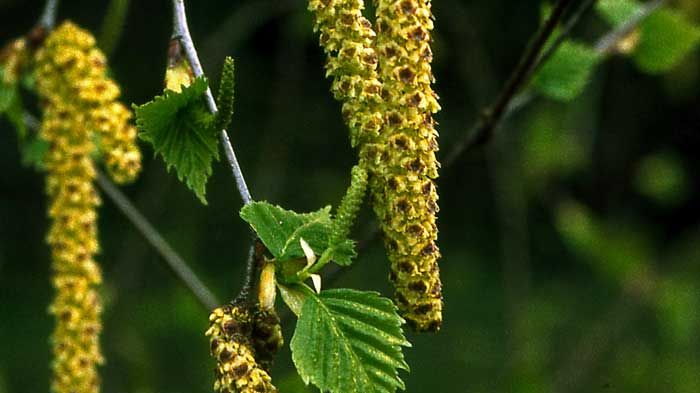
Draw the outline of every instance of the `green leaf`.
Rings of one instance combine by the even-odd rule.
[[[669,70],[682,61],[684,57],[700,43],[700,28],[690,23],[681,13],[668,9],[661,9],[648,17],[640,26],[640,39],[633,56],[636,63],[641,70],[648,73],[662,73]]]
[[[638,29],[639,38],[631,55],[638,67],[643,71],[649,73],[661,73],[667,71],[675,66],[692,50],[700,43],[700,28],[688,21],[683,14],[665,7],[652,13],[641,23]],[[599,13],[613,26],[620,26],[642,11],[642,4],[633,0],[600,0],[596,7]]]
[[[542,94],[557,101],[569,101],[580,95],[590,79],[594,69],[601,60],[601,56],[592,48],[587,45],[571,41],[565,41],[541,68],[533,78],[533,86]]]
[[[389,393],[406,387],[398,375],[398,369],[408,370],[408,366],[404,360],[401,346],[411,346],[402,333],[401,325],[404,321],[397,313],[393,302],[373,292],[364,292],[348,289],[326,290],[317,296],[307,288],[308,296],[302,308],[294,336],[291,341],[292,358],[299,373],[306,384],[312,383],[324,392],[328,391],[336,393]]]
[[[642,194],[663,206],[671,207],[677,205],[685,200],[689,193],[691,180],[682,163],[679,157],[669,152],[662,152],[645,158],[639,165],[635,178],[635,183],[638,191]]]
[[[24,108],[19,91],[18,84],[8,84],[4,82],[4,68],[0,66],[0,115],[5,115],[10,123],[14,126],[18,134],[19,139],[22,140],[26,137],[27,131],[27,127],[24,120]]]
[[[616,27],[623,24],[636,15],[642,10],[642,6],[637,0],[599,0],[596,4],[596,9],[608,23]]]
[[[300,239],[303,238],[311,247],[318,256],[328,248],[328,244],[331,225],[330,206],[326,207],[315,212],[302,214],[294,212],[266,202],[252,202],[241,209],[240,215],[242,219],[249,223],[270,252],[279,261],[297,258],[301,258],[305,256],[300,244]]]
[[[331,254],[330,259],[334,261],[337,264],[343,266],[348,266],[352,264],[353,260],[357,255],[355,248],[355,242],[349,239],[345,239],[331,246]]]
[[[309,245],[317,256],[325,254],[326,260],[332,260],[341,266],[350,265],[356,255],[353,241],[346,238],[338,238],[331,236],[333,229],[333,222],[330,215],[330,205],[313,213],[297,213],[266,202],[253,202],[242,207],[240,214],[243,220],[249,223],[270,252],[279,261],[283,261],[305,257],[300,241],[302,237]]]
[[[297,284],[285,285],[278,282],[277,286],[279,289],[284,302],[298,318],[301,313],[302,307],[304,303],[307,298],[307,292],[303,290],[303,284]]]
[[[50,146],[50,143],[36,135],[20,142],[22,161],[23,166],[31,167],[37,170],[44,170],[44,159]]]
[[[184,182],[205,205],[206,182],[212,173],[212,161],[218,158],[218,147],[217,132],[212,126],[214,116],[208,111],[205,101],[205,93],[207,89],[207,80],[199,76],[189,87],[184,87],[180,93],[166,90],[162,96],[158,96],[152,101],[140,106],[134,106],[136,114],[136,124],[140,131],[140,138],[152,144],[156,154],[161,154],[169,171],[174,166],[179,180]]]

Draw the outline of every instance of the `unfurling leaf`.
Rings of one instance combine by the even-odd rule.
[[[404,360],[402,347],[411,345],[404,336],[401,327],[403,320],[397,313],[395,305],[388,299],[381,297],[376,293],[344,289],[322,291],[319,295],[315,295],[310,289],[306,288],[307,295],[301,311],[294,336],[291,341],[292,357],[298,372],[306,384],[313,383],[323,392],[342,393],[390,393],[406,387],[398,375],[398,369],[408,370],[408,366]]]
[[[205,93],[207,89],[207,80],[201,77],[196,79],[190,86],[184,87],[180,93],[165,89],[164,94],[141,106],[134,106],[136,114],[136,123],[140,131],[140,138],[152,144],[156,153],[162,156],[168,169],[175,168],[179,180],[183,181],[195,193],[202,203],[206,204],[205,193],[206,183],[212,172],[212,161],[218,158],[218,147],[217,132],[212,127],[214,116],[208,111],[205,101]]]
[[[249,223],[260,239],[277,261],[283,261],[301,258],[307,259],[307,255],[302,246],[302,238],[317,257],[326,253],[327,260],[332,260],[341,265],[349,265],[355,255],[354,242],[346,238],[335,239],[331,235],[333,229],[329,206],[312,213],[297,213],[266,202],[254,202],[242,207],[240,214],[244,221]]]
[[[305,257],[300,241],[302,237],[314,251],[318,255],[325,250],[328,243],[329,229],[331,224],[330,213],[330,206],[311,213],[301,214],[264,202],[253,202],[243,207],[240,214],[243,219],[250,224],[261,240],[273,256],[279,261]]]

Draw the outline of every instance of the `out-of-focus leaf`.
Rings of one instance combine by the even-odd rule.
[[[640,26],[640,40],[633,55],[635,61],[641,70],[650,73],[662,73],[672,68],[682,60],[691,50],[695,49],[700,41],[700,28],[690,23],[681,13],[668,9],[662,9],[649,16],[645,22]]]
[[[662,205],[669,206],[676,205],[685,199],[687,195],[689,187],[689,180],[688,175],[679,159],[675,156],[667,153],[662,153],[647,157],[642,161],[636,174],[635,183],[639,192]]]
[[[583,205],[574,201],[567,201],[560,204],[557,210],[557,228],[565,241],[574,252],[584,258],[601,277],[617,284],[626,284],[628,280],[633,280],[639,278],[651,261],[651,252],[647,239],[635,228],[631,230],[617,223],[610,225],[600,221]]]
[[[556,51],[553,55],[540,69],[533,78],[533,84],[536,90],[548,97],[560,101],[570,101],[578,96],[586,86],[601,57],[594,49],[587,45],[573,41],[565,41]]]
[[[672,277],[663,281],[660,286],[656,300],[659,322],[663,334],[669,340],[671,345],[675,347],[685,347],[691,345],[695,337],[700,320],[700,314],[697,313],[700,308],[700,291],[695,283],[681,277]]]
[[[26,137],[27,131],[27,127],[24,120],[24,106],[23,106],[17,83],[5,83],[4,79],[4,70],[2,66],[0,66],[0,115],[6,116],[8,120],[15,128],[18,134],[20,141]]]
[[[700,43],[700,27],[693,24],[681,13],[664,6],[650,15],[638,26],[636,42],[630,53],[638,67],[643,71],[649,73],[662,73],[667,71],[677,64],[692,50]],[[643,5],[635,0],[600,0],[596,7],[599,13],[613,26],[620,26],[641,12]]]

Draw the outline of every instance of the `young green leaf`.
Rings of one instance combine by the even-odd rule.
[[[343,289],[322,291],[318,297],[307,288],[308,296],[303,305],[291,343],[292,357],[298,372],[306,384],[313,383],[323,392],[342,393],[390,393],[406,387],[398,375],[398,369],[408,370],[402,351],[402,346],[411,346],[403,334],[401,327],[403,320],[398,315],[395,306],[391,300],[381,297],[377,293]]]
[[[241,210],[240,215],[245,222],[249,223],[260,239],[274,257],[279,261],[301,258],[305,257],[301,244],[301,239],[308,243],[315,255],[321,255],[327,253],[328,260],[332,260],[341,265],[349,265],[355,255],[354,242],[346,238],[333,238],[331,234],[333,229],[329,206],[312,213],[297,213],[266,202],[254,202],[244,206]]]
[[[152,144],[156,153],[162,156],[168,169],[175,168],[179,180],[184,182],[196,195],[206,205],[205,192],[206,183],[212,172],[212,161],[218,158],[218,147],[217,132],[212,126],[214,117],[207,109],[204,95],[207,88],[206,78],[198,77],[190,86],[184,87],[180,93],[165,89],[164,94],[141,106],[134,105],[137,126],[140,131],[140,138]]]
[[[669,70],[677,64],[692,50],[700,43],[700,27],[692,24],[680,13],[671,9],[664,7],[649,15],[640,25],[638,29],[639,36],[631,54],[638,67],[643,71],[649,73],[661,73]],[[642,9],[642,4],[635,0],[600,0],[596,7],[599,13],[613,26],[620,26],[638,14]]]
[[[308,243],[318,256],[327,248],[331,225],[330,206],[326,207],[315,212],[302,214],[279,207],[266,202],[252,202],[241,209],[240,215],[243,220],[249,223],[270,252],[279,261],[304,257],[305,255],[301,247],[300,241],[301,237]]]
[[[565,41],[556,51],[553,55],[541,68],[533,78],[533,86],[542,94],[552,99],[560,101],[569,101],[580,95],[590,79],[592,73],[601,59],[600,55],[592,48],[586,45],[572,41]]]

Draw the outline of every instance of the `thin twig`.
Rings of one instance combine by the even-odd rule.
[[[51,30],[54,26],[56,21],[57,10],[59,1],[57,0],[47,0],[45,4],[43,12],[39,20],[38,25],[39,27],[43,27],[47,30]]]
[[[624,24],[614,29],[599,39],[593,47],[599,53],[606,56],[612,53],[614,47],[650,15],[667,1],[665,0],[655,0],[644,5],[636,15]],[[483,119],[479,119],[466,133],[466,136],[447,153],[441,161],[443,169],[446,169],[455,163],[464,153],[482,145],[484,141],[480,139],[479,132]],[[595,1],[590,4],[586,3],[576,12],[562,30],[562,34],[543,54],[535,69],[546,63],[547,59],[551,57],[570,34],[573,27],[583,14]],[[517,95],[511,100],[502,116],[501,121],[506,119],[533,101],[536,96],[532,92],[526,91]]]
[[[597,0],[584,0],[576,10],[572,14],[565,23],[563,23],[558,35],[552,44],[545,50],[537,61],[536,65],[532,70],[533,75],[543,64],[545,64],[557,50],[569,37],[580,20],[587,11],[594,6]]]
[[[601,39],[595,46],[596,51],[603,54],[608,54],[612,52],[621,40],[627,36],[642,22],[654,12],[666,3],[666,0],[654,0],[643,5],[636,14],[623,24]]]
[[[527,48],[520,60],[494,104],[484,112],[472,138],[473,142],[478,145],[484,143],[490,139],[494,131],[499,124],[510,103],[527,81],[549,39],[554,32],[556,27],[561,20],[566,10],[573,0],[559,0],[548,19],[540,29]]]
[[[183,49],[196,77],[204,76],[204,74],[197,52],[190,34],[187,22],[184,0],[172,0],[174,14],[173,23],[173,37],[180,40]],[[252,200],[250,193],[226,130],[220,130],[220,139],[237,185],[238,191],[244,203],[248,205]],[[215,114],[219,112],[210,88],[207,88],[206,95],[206,100],[210,111]]]
[[[220,304],[218,300],[196,275],[187,264],[172,248],[168,243],[121,191],[109,180],[102,173],[98,173],[97,183],[104,192],[114,203],[121,212],[127,217],[140,233],[153,247],[161,256],[175,276],[190,290],[201,304],[209,310],[212,310]]]
[[[198,54],[190,34],[185,9],[184,0],[173,0],[173,31],[172,38],[180,41],[183,50],[193,70],[194,75],[198,77],[204,76],[204,72],[199,59]],[[233,174],[240,195],[245,205],[252,202],[252,198],[227,133],[225,129],[220,131],[220,139]],[[252,284],[256,271],[256,260],[255,256],[259,247],[256,246],[257,242],[254,242],[249,253],[252,257],[247,258],[246,272],[241,290],[236,298],[239,299],[249,297]],[[215,114],[219,111],[209,87],[206,91],[206,99],[210,112]]]

